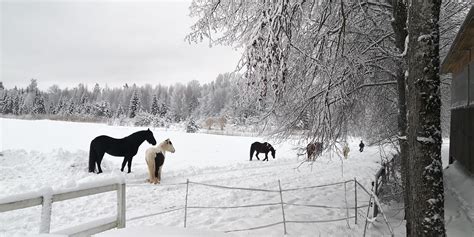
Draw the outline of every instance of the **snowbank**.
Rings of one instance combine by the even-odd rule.
[[[445,220],[447,228],[447,232],[448,236],[474,236],[474,177],[467,172],[461,165],[455,162],[444,170],[445,203]]]

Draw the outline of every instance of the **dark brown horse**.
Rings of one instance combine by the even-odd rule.
[[[321,142],[312,142],[307,145],[306,150],[308,158],[307,157],[308,161],[313,161],[322,153],[323,149],[323,143]]]
[[[265,159],[262,160],[264,161],[268,161],[268,153],[271,152],[271,154],[275,160],[275,157],[276,151],[272,146],[272,145],[266,142],[262,143],[258,142],[253,142],[250,149],[250,161],[252,161],[253,154],[256,152],[256,155],[255,155],[258,160],[260,160],[258,156],[259,153],[265,153]]]

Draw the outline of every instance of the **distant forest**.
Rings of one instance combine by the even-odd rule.
[[[45,91],[40,90],[38,86],[39,80],[33,78],[27,88],[5,88],[2,82],[0,82],[0,114],[26,118],[42,118],[77,121],[110,121],[110,119],[119,119],[121,123],[139,126],[165,126],[170,123],[182,122],[190,119],[201,120],[209,117],[226,116],[233,119],[234,123],[244,124],[248,118],[255,116],[257,112],[256,106],[242,98],[243,92],[239,84],[242,80],[238,74],[227,73],[219,74],[214,81],[201,85],[196,79],[185,84],[178,83],[168,86],[147,84],[143,86],[125,84],[120,88],[110,88],[97,83],[92,89],[83,84],[79,84],[75,87],[62,89],[54,84]]]

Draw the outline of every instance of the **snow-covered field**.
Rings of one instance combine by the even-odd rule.
[[[183,227],[184,211],[180,210],[158,215],[157,213],[182,208],[185,202],[186,185],[182,184],[188,179],[193,182],[227,186],[278,190],[278,179],[284,189],[333,183],[356,178],[368,189],[380,162],[379,153],[377,147],[367,147],[363,153],[358,152],[357,140],[351,141],[349,159],[343,161],[344,175],[341,171],[341,160],[334,154],[324,154],[311,166],[305,163],[297,169],[304,157],[297,157],[296,141],[272,143],[276,149],[276,159],[269,158],[269,162],[249,161],[249,147],[252,142],[265,140],[254,137],[224,136],[152,129],[158,142],[170,137],[177,153],[167,155],[163,170],[162,185],[153,185],[145,182],[147,174],[144,152],[151,144],[143,143],[133,160],[132,174],[120,173],[121,158],[106,155],[102,163],[103,175],[87,173],[89,143],[94,137],[104,134],[118,138],[126,136],[143,128],[131,127],[120,127],[97,124],[48,121],[33,121],[1,119],[0,155],[0,199],[10,196],[51,187],[55,190],[80,186],[83,182],[95,182],[116,177],[124,178],[127,184],[126,194],[127,226],[138,229],[142,226],[156,226]],[[187,227],[202,230],[223,231],[256,227],[282,221],[281,205],[259,207],[226,209],[187,209]],[[57,230],[116,214],[116,194],[111,192],[61,202],[53,203],[51,230]],[[276,192],[258,192],[222,189],[195,184],[190,184],[189,189],[188,206],[237,206],[280,202],[280,194]],[[286,203],[321,205],[342,207],[354,205],[354,183],[347,183],[347,196],[344,195],[344,185],[340,185],[283,192],[283,198]],[[287,231],[289,236],[361,236],[364,228],[364,220],[360,215],[358,225],[354,224],[354,220],[323,223],[287,223]],[[0,236],[30,235],[39,232],[41,206],[0,214]],[[297,206],[285,206],[285,220],[303,221],[308,220],[327,220],[345,218],[347,214],[345,209],[312,208]],[[397,235],[404,235],[404,225],[399,205],[394,204],[386,209],[391,224]],[[236,235],[262,235],[283,236],[283,224],[263,229],[232,233]],[[378,236],[390,234],[380,215],[375,222],[369,224],[368,236]],[[366,205],[369,197],[358,188],[358,206]],[[366,207],[359,209],[361,215],[365,215]],[[348,216],[355,215],[352,208]]]

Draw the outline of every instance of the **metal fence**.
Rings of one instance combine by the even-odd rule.
[[[160,212],[133,218],[128,220],[129,221],[169,213],[184,210],[184,220],[183,225],[185,228],[188,226],[187,222],[189,214],[188,209],[227,209],[250,208],[258,207],[281,206],[281,213],[282,217],[280,221],[263,225],[246,228],[226,230],[225,233],[257,230],[279,225],[282,225],[283,234],[287,234],[287,223],[303,224],[320,223],[346,221],[349,228],[349,221],[353,218],[356,225],[358,222],[358,215],[365,219],[364,236],[370,219],[369,214],[369,209],[377,204],[380,207],[379,201],[374,192],[368,190],[354,178],[354,179],[334,183],[294,188],[282,188],[280,180],[278,180],[278,189],[269,189],[226,186],[196,182],[188,180],[184,183],[169,184],[165,185],[186,185],[186,191],[184,201],[184,207],[170,209]],[[279,202],[274,202],[255,204],[224,206],[217,205],[213,206],[190,206],[188,203],[190,197],[189,186],[195,185],[219,189],[274,193],[279,196]],[[292,203],[284,201],[284,193],[302,190],[319,188],[333,186],[344,185],[344,198],[345,204],[344,206]],[[293,206],[315,208],[338,209],[346,212],[344,218],[313,220],[295,220],[287,219],[287,214],[290,210],[287,209],[288,206]],[[349,206],[347,200],[347,185],[353,185],[354,189],[354,202],[353,206]],[[357,192],[361,189],[370,197],[369,202],[365,201],[360,206],[361,202],[358,198]],[[393,231],[381,207],[380,210],[391,234],[393,237]],[[365,216],[361,208],[368,208]]]

